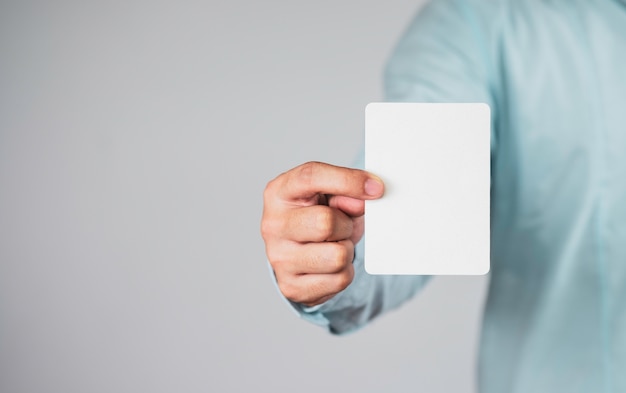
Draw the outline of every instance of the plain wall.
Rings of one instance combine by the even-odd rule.
[[[439,277],[414,300],[352,335],[337,338],[295,316],[278,296],[269,275],[259,230],[264,185],[274,176],[302,162],[314,159],[349,166],[361,145],[365,104],[382,99],[380,74],[394,44],[421,3],[407,0],[294,2],[290,1],[55,1],[7,0],[0,2],[0,391],[8,393],[35,392],[284,392],[379,391],[474,392],[476,350],[486,277]]]

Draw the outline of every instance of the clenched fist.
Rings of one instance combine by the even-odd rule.
[[[261,229],[268,258],[274,270],[280,290],[287,299],[309,306],[323,303],[347,287],[353,279],[354,271],[352,263],[355,245],[363,235],[364,200],[381,198],[385,186],[379,178],[365,171],[335,166],[317,162],[309,162],[282,174],[267,184],[264,194],[264,205]]]

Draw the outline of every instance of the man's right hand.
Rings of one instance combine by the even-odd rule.
[[[279,288],[285,297],[295,302],[310,306],[325,302],[344,289],[352,282],[354,271],[352,263],[355,245],[363,235],[364,200],[378,199],[383,195],[384,187],[381,179],[365,171],[335,166],[317,162],[309,162],[285,172],[267,184],[264,194],[264,205],[261,230],[266,247],[266,253],[275,273]]]

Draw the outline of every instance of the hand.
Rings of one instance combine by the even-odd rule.
[[[352,261],[354,257],[354,246],[363,235],[364,225],[363,219],[365,200],[381,198],[384,190],[383,181],[368,172],[316,162],[308,162],[280,175],[267,184],[264,194],[264,206],[261,228],[268,258],[274,270],[280,291],[290,300],[309,306],[323,303],[347,287],[352,281],[354,274]]]

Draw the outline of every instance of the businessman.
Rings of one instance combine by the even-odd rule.
[[[626,392],[626,0],[434,0],[418,14],[395,49],[385,71],[386,100],[410,102],[485,102],[492,108],[492,133],[491,280],[482,328],[478,389],[483,393],[524,392]],[[352,331],[411,297],[428,282],[428,276],[372,276],[364,273],[362,247],[364,200],[384,197],[384,184],[373,173],[321,163],[305,163],[278,176],[265,187],[262,233],[279,290],[305,318],[338,334]]]

